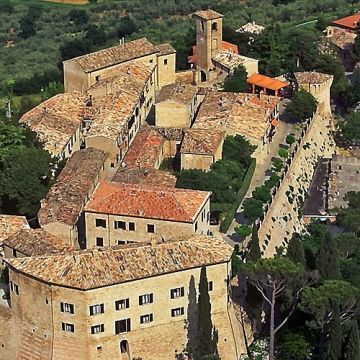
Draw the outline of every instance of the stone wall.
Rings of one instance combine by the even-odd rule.
[[[265,257],[273,256],[276,252],[276,248],[280,246],[286,247],[294,232],[298,232],[305,228],[301,213],[303,202],[311,184],[313,173],[318,159],[322,157],[330,157],[334,151],[334,144],[331,133],[333,128],[332,119],[328,117],[323,117],[317,113],[309,123],[307,130],[303,130],[303,137],[297,147],[297,151],[293,153],[289,159],[279,187],[276,188],[270,205],[265,207],[266,213],[264,219],[260,222],[259,233],[260,245]]]

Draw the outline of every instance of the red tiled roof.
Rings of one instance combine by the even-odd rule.
[[[278,90],[289,85],[290,84],[276,79],[275,79],[259,74],[253,74],[247,79],[247,83],[272,90]]]
[[[342,27],[345,27],[350,29],[355,30],[360,19],[360,13],[358,13],[347,17],[336,20],[335,19],[332,23]]]
[[[161,154],[162,148],[165,142],[165,140],[161,134],[157,131],[153,129],[141,128],[136,135],[132,144],[124,159],[125,167],[149,167],[151,168],[156,167],[156,161],[160,158]]]
[[[140,185],[111,183],[100,182],[93,194],[92,198],[86,206],[85,211],[108,214],[120,215],[172,221],[187,222],[193,222],[201,209],[210,196],[211,192],[183,189],[163,188]]]

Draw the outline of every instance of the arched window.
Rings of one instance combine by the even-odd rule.
[[[212,31],[217,31],[218,29],[217,22],[213,22],[211,26]]]

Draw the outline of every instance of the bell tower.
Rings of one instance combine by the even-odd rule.
[[[199,11],[193,14],[196,20],[196,29],[197,63],[196,61],[197,68],[201,73],[201,77],[202,81],[208,80],[209,70],[213,68],[212,59],[215,55],[221,51],[222,45],[222,15],[210,9],[209,10]]]

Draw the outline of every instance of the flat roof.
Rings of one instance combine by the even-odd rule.
[[[172,188],[166,188],[120,183],[108,183],[101,181],[97,186],[85,208],[85,211],[89,212],[137,217],[170,221],[187,222],[193,222],[209,198],[211,193],[206,191]]]
[[[58,255],[39,257],[7,258],[6,263],[14,270],[37,279],[43,282],[81,290],[88,290],[171,273],[212,265],[229,262],[234,249],[220,237],[210,237],[203,235],[195,235],[186,237],[179,237],[175,240],[153,245],[141,243],[130,245],[80,251],[65,255]]]
[[[107,154],[100,150],[92,148],[88,148],[74,152],[44,199],[41,204],[41,208],[38,214],[39,222],[42,225],[57,222],[63,223],[71,226],[75,225],[86,202],[89,195],[89,190],[94,184],[107,158]]]
[[[247,80],[248,83],[254,85],[264,88],[270,89],[275,91],[290,85],[289,83],[278,80],[264,75],[258,74],[252,74]]]

